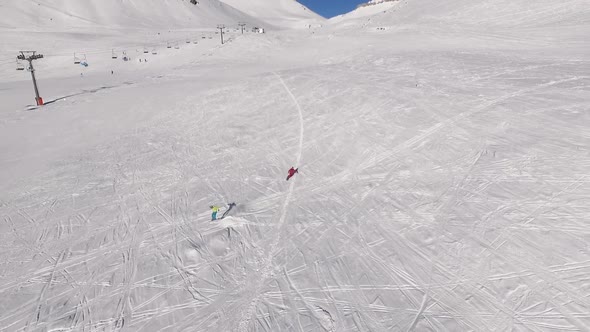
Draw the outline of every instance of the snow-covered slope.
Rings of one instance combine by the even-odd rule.
[[[416,24],[423,23],[445,25],[451,28],[455,26],[471,27],[478,26],[484,29],[499,27],[520,27],[557,26],[562,27],[573,26],[581,24],[588,24],[588,13],[590,9],[586,0],[565,0],[561,1],[541,0],[532,2],[524,0],[482,0],[478,1],[462,0],[441,1],[435,0],[408,0],[400,2],[399,10],[389,11],[387,15],[381,16],[382,23],[398,24],[403,23]]]
[[[130,29],[164,29],[213,27],[217,24],[234,24],[241,20],[247,20],[252,18],[217,0],[199,0],[198,5],[193,5],[187,0],[86,0],[39,0],[35,1],[11,0],[3,0],[0,4],[1,15],[0,28],[31,30],[38,29],[60,31],[64,29],[82,29],[86,28],[109,29],[125,28]]]
[[[308,28],[310,25],[315,26],[324,23],[325,19],[315,13],[295,0],[220,0],[252,16],[260,19],[270,24],[278,27],[297,28]]]
[[[587,331],[590,324],[590,230],[590,84],[589,13],[582,1],[462,1],[407,0],[388,11],[313,30],[233,34],[224,46],[210,38],[145,56],[140,45],[129,62],[110,59],[111,45],[145,41],[150,28],[85,31],[28,33],[26,40],[48,55],[37,63],[37,75],[46,107],[26,108],[34,100],[29,72],[18,72],[19,79],[0,78],[0,331],[99,331],[237,331],[380,331]],[[106,49],[106,53],[89,53],[90,68],[71,65],[70,49]],[[223,221],[211,222],[210,205],[238,204]],[[0,35],[1,46],[22,44],[21,34]],[[299,167],[299,174],[285,182],[289,167]],[[60,53],[68,54],[62,65]]]
[[[345,20],[358,19],[360,25],[365,24],[367,16],[375,16],[370,21],[373,26],[399,26],[405,24],[427,24],[446,27],[452,29],[457,26],[487,29],[501,27],[520,27],[520,28],[558,25],[562,27],[582,25],[588,25],[588,2],[584,0],[567,0],[563,1],[541,0],[533,3],[521,0],[483,0],[479,1],[461,0],[442,1],[432,0],[407,0],[403,1],[372,1],[349,13],[329,19],[333,23],[339,23]]]
[[[372,1],[364,5],[360,6],[356,9],[351,12],[342,15],[336,16],[328,20],[331,23],[339,23],[343,21],[354,19],[363,18],[368,16],[372,16],[376,14],[385,12],[385,11],[389,10],[398,4],[401,0],[390,0],[386,1]]]
[[[586,33],[590,26],[590,7],[586,0],[568,0],[562,1],[542,0],[531,3],[525,0],[483,0],[479,1],[461,0],[444,1],[429,0],[387,2],[371,6],[362,7],[346,15],[330,20],[332,24],[328,32],[355,34],[355,31],[368,30],[384,34],[388,30],[394,30],[393,33],[403,32],[410,36],[418,34],[422,37],[414,40],[431,43],[432,47],[439,45],[454,45],[461,47],[468,45],[493,48],[500,46],[507,48],[553,47],[564,51],[570,47],[577,52],[590,46],[586,41]],[[388,9],[375,12],[370,9],[376,6],[393,6]],[[414,41],[408,40],[409,45],[414,45]],[[369,15],[361,15],[364,9]]]

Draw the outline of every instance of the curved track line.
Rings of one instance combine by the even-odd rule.
[[[274,73],[279,79],[281,83],[290,96],[297,108],[300,122],[300,129],[299,146],[299,150],[297,158],[297,163],[295,164],[299,165],[301,160],[302,155],[303,143],[304,132],[303,119],[303,112],[301,107],[298,101],[290,89],[286,84],[282,78],[281,76],[280,76],[276,73]]]
[[[297,108],[299,116],[300,124],[299,149],[297,157],[296,168],[300,164],[302,155],[303,143],[304,132],[303,119],[303,114],[302,109],[296,98],[291,91],[282,78],[282,77],[275,73],[274,74],[278,77],[286,91],[287,91]],[[287,196],[285,200],[283,205],[282,212],[278,225],[280,230],[285,220],[287,209],[293,192],[296,178],[293,178],[293,180],[290,184]],[[274,250],[275,246],[273,245],[272,249]],[[276,242],[278,243],[278,239]]]
[[[265,282],[272,274],[272,260],[276,249],[281,239],[281,233],[287,214],[288,207],[293,193],[296,181],[296,178],[293,178],[289,186],[287,194],[282,207],[281,215],[277,224],[277,235],[271,245],[264,260],[264,266],[256,283],[254,297],[247,307],[246,311],[242,316],[238,325],[238,331],[243,332],[248,331],[249,322],[254,312],[260,296],[260,289]],[[272,73],[278,78],[288,94],[289,94],[294,103],[297,108],[300,122],[299,139],[299,149],[297,157],[296,165],[299,165],[301,161],[303,146],[304,129],[303,122],[303,112],[299,102],[281,77],[278,73]]]

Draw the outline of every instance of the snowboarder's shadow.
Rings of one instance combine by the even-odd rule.
[[[222,219],[226,217],[229,213],[236,205],[236,203],[232,203],[228,204],[229,208],[225,211],[219,219]]]

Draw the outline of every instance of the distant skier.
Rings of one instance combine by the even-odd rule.
[[[297,173],[298,173],[298,168],[296,169],[292,167],[291,167],[288,172],[288,177],[286,179],[287,181]]]
[[[220,207],[214,205],[209,207],[212,209],[212,221],[218,220],[217,219],[217,213],[219,212],[220,208]]]

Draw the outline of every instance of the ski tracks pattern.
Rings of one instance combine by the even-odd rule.
[[[248,304],[244,314],[238,324],[238,331],[243,332],[249,331],[250,320],[258,304],[260,296],[260,289],[272,275],[274,269],[273,262],[273,258],[276,253],[278,245],[282,239],[282,231],[287,215],[289,206],[296,182],[296,176],[289,184],[288,190],[281,209],[281,213],[276,226],[277,231],[273,241],[266,251],[266,255],[263,261],[263,265],[262,269],[254,287],[254,299]],[[303,115],[303,111],[297,99],[292,92],[283,79],[278,73],[274,73],[281,83],[285,90],[289,95],[297,109],[299,120],[299,139],[298,150],[296,158],[296,167],[300,166],[303,150],[304,130]]]

